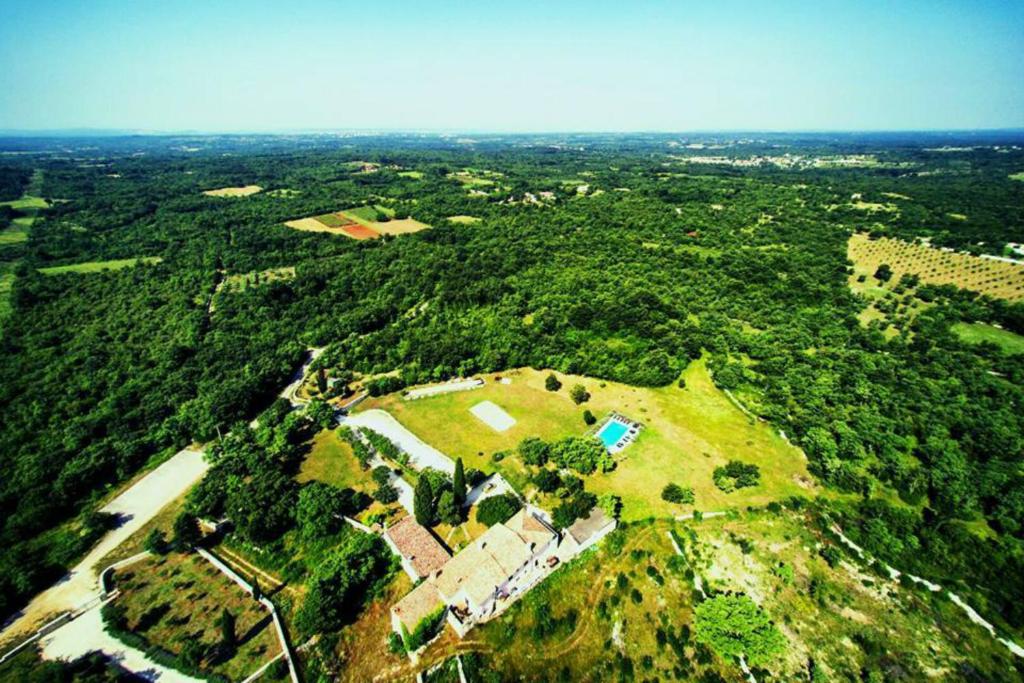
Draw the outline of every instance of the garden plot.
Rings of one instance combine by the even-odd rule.
[[[470,412],[480,420],[496,431],[503,432],[511,428],[516,424],[516,420],[495,403],[488,401],[483,401],[470,408]]]

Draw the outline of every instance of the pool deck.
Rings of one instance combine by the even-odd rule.
[[[600,439],[610,454],[615,454],[625,449],[636,437],[643,424],[615,412],[612,412],[601,420],[588,434]],[[615,440],[606,440],[601,434],[614,423],[623,427],[622,432],[616,435]]]

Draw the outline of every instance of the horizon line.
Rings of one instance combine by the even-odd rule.
[[[1023,126],[963,128],[824,128],[759,129],[754,128],[635,129],[575,129],[524,130],[452,128],[302,128],[217,130],[213,129],[163,129],[100,127],[23,128],[0,128],[0,137],[65,137],[69,136],[156,137],[193,136],[200,137],[260,135],[265,136],[328,135],[347,135],[356,134],[370,136],[399,135],[500,135],[505,136],[554,135],[752,135],[845,134],[884,134],[888,133],[951,134],[1024,133]]]

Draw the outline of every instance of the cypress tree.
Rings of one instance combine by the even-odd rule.
[[[456,504],[461,507],[465,503],[466,495],[466,486],[463,462],[460,456],[456,461],[455,466],[453,480],[453,495]]]
[[[415,517],[418,523],[423,526],[428,527],[432,526],[434,515],[433,491],[427,477],[421,476],[416,486],[414,494],[414,511]]]

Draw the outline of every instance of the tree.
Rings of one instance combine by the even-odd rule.
[[[556,392],[560,390],[562,386],[562,384],[558,379],[554,373],[550,373],[545,380],[545,389],[551,392]]]
[[[160,555],[166,553],[167,546],[164,532],[159,529],[153,528],[146,537],[144,543],[144,549],[151,553]]]
[[[567,437],[551,446],[551,459],[561,467],[570,468],[582,474],[591,474],[599,469],[603,472],[611,471],[615,466],[614,461],[602,443],[597,438],[577,437]]]
[[[392,565],[390,553],[380,536],[353,532],[345,535],[345,541],[318,565],[308,583],[307,595],[296,614],[295,622],[301,633],[308,635],[320,632],[334,631],[355,619],[358,609],[364,600],[372,596],[377,586],[389,576]]]
[[[549,455],[549,445],[538,437],[526,437],[518,444],[518,453],[525,464],[536,466],[543,466],[548,461]]]
[[[761,666],[769,664],[784,652],[786,643],[784,636],[770,620],[764,611],[745,595],[719,594],[699,604],[696,609],[695,632],[696,641],[709,647],[722,657],[738,659],[743,656],[750,665]]]
[[[620,496],[610,493],[606,493],[598,497],[597,504],[609,518],[619,519],[622,508],[622,501]]]
[[[664,487],[661,493],[661,498],[668,502],[683,504],[692,504],[695,499],[693,488],[687,487],[682,487],[674,483],[670,483]]]
[[[294,480],[279,469],[269,469],[258,473],[249,480],[247,484],[229,494],[226,507],[228,515],[235,525],[239,533],[249,540],[258,543],[276,540],[293,525],[297,495],[297,486]]]
[[[532,478],[533,483],[537,486],[540,491],[546,493],[551,493],[557,490],[562,484],[561,478],[556,471],[548,469],[540,469]]]
[[[577,405],[587,402],[591,396],[583,384],[575,384],[570,391],[570,396]]]
[[[585,409],[583,413],[583,420],[586,425],[590,426],[596,423],[597,419],[589,409]]]
[[[261,588],[259,582],[258,577],[254,574],[251,579],[250,583],[252,588],[252,596],[255,601],[260,602],[263,596]]]
[[[173,526],[174,540],[175,548],[180,552],[188,552],[202,540],[202,533],[199,527],[197,517],[186,511],[182,511],[175,519]]]
[[[399,499],[399,494],[397,489],[389,483],[387,483],[378,486],[378,487],[373,494],[373,498],[383,504],[388,505],[395,502]]]
[[[514,515],[521,507],[521,503],[517,497],[511,494],[502,494],[486,498],[476,504],[476,518],[478,522],[489,527],[506,521]]]
[[[315,424],[322,429],[329,429],[333,426],[335,418],[334,409],[325,401],[319,398],[314,398],[308,404],[305,411],[306,416]]]
[[[352,500],[351,491],[347,497],[341,489],[323,482],[311,481],[300,489],[295,511],[296,521],[301,534],[307,539],[319,538],[336,533],[341,527],[340,515],[348,515],[355,511],[350,507]]]
[[[414,493],[414,512],[416,520],[419,524],[425,527],[429,527],[433,525],[435,517],[434,500],[434,495],[428,477],[421,476],[418,481]]]
[[[453,478],[452,490],[454,502],[459,507],[465,504],[467,490],[463,462],[460,456],[456,460]]]
[[[760,483],[760,473],[758,465],[731,460],[724,466],[717,467],[712,474],[715,485],[723,491],[728,493],[736,489],[755,486]]]
[[[455,501],[453,492],[449,490],[444,490],[440,496],[437,507],[437,517],[444,523],[453,526],[459,525],[462,521],[460,507]]]
[[[884,263],[879,265],[874,274],[875,278],[882,282],[887,282],[892,278],[893,274],[891,267],[887,264]]]
[[[326,392],[328,388],[328,384],[325,370],[322,366],[317,369],[316,377],[317,387],[320,393],[322,394]]]

